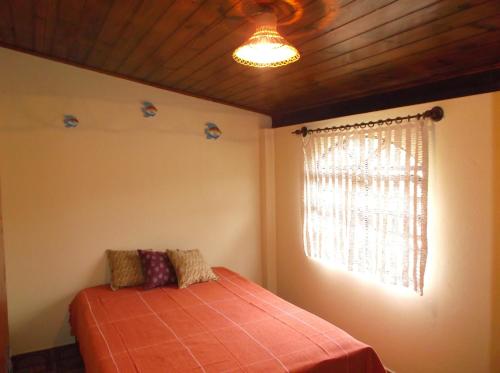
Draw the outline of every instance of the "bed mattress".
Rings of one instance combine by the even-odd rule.
[[[129,288],[111,291],[108,286],[99,286],[85,289],[78,293],[70,306],[70,321],[73,333],[77,339],[87,372],[94,373],[137,372],[292,372],[385,373],[384,369],[377,355],[371,347],[357,340],[344,331],[328,322],[284,300],[234,272],[224,268],[213,268],[220,280],[192,285],[185,289],[168,287],[146,290],[139,288]]]

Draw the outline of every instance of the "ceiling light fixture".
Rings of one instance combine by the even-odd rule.
[[[257,27],[255,33],[242,45],[233,52],[233,59],[237,62],[244,65],[249,66],[262,68],[267,67],[280,67],[297,61],[300,57],[298,50],[289,43],[281,36],[277,30],[277,19],[275,14],[271,11],[265,11],[257,17]]]

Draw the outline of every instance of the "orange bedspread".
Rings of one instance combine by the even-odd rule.
[[[215,268],[219,281],[193,285],[186,289],[168,287],[145,291],[139,288],[130,288],[112,292],[107,285],[85,289],[76,296],[70,307],[72,329],[79,342],[87,373],[125,372],[300,372],[379,373],[385,372],[379,359],[372,348],[358,341],[347,333],[322,319],[289,303],[226,268]]]

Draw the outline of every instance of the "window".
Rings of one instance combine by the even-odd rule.
[[[422,295],[427,252],[427,131],[426,124],[423,120],[401,125],[383,126],[339,132],[314,134],[306,138],[304,145],[304,219],[303,232],[305,253],[309,257],[334,264],[347,270],[368,275],[385,283],[409,287]]]

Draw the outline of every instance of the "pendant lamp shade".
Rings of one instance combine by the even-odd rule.
[[[281,36],[277,30],[277,22],[276,17],[272,12],[267,12],[260,15],[257,21],[257,27],[255,33],[242,45],[233,52],[233,59],[237,62],[244,65],[261,68],[268,67],[280,67],[297,61],[300,57],[298,50],[289,43]]]

